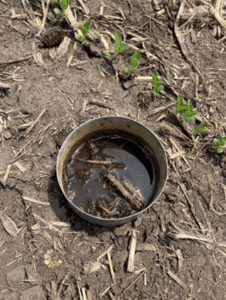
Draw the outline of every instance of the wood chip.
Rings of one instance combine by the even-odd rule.
[[[178,259],[178,265],[179,269],[181,269],[183,262],[183,257],[182,253],[180,249],[177,249],[175,252]]]
[[[100,270],[101,266],[101,263],[99,261],[95,261],[93,262],[88,262],[84,264],[83,269],[85,274],[90,274],[94,272],[98,272],[96,271]]]
[[[0,89],[10,89],[11,85],[0,81]]]
[[[0,211],[0,218],[4,228],[11,236],[16,236],[19,231],[15,222],[2,211]]]
[[[69,67],[73,58],[74,53],[77,48],[77,40],[74,44],[70,54],[69,55],[67,62],[67,65],[65,66]]]
[[[90,290],[87,290],[87,300],[92,300],[92,294]]]
[[[156,251],[156,249],[154,245],[153,244],[145,243],[138,243],[136,246],[136,251]]]
[[[59,46],[57,50],[57,54],[59,58],[64,57],[68,51],[69,46],[71,42],[71,38],[70,38],[66,36],[65,36],[63,40]]]
[[[128,263],[127,268],[127,272],[132,272],[133,274],[134,270],[134,266],[135,254],[136,249],[137,235],[136,231],[132,229],[131,232],[130,248],[129,253]]]

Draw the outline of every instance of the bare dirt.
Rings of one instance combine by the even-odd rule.
[[[124,299],[128,300],[155,299],[185,299],[189,300],[226,299],[225,269],[226,243],[225,217],[226,213],[226,153],[217,154],[213,139],[225,136],[226,125],[225,118],[226,75],[225,28],[215,18],[211,6],[222,12],[221,17],[225,17],[226,2],[222,1],[158,1],[136,0],[70,1],[70,6],[79,24],[89,19],[94,21],[91,29],[93,34],[84,47],[75,40],[71,26],[55,14],[50,4],[44,30],[38,38],[46,1],[31,1],[34,16],[29,9],[29,1],[1,0],[0,5],[0,172],[1,179],[0,194],[0,299],[10,300],[47,299],[57,300],[88,299]],[[169,175],[167,186],[158,201],[135,221],[116,228],[98,227],[83,221],[71,210],[58,185],[55,170],[58,151],[68,134],[79,125],[88,120],[105,115],[125,116],[139,121],[158,135],[168,153]],[[178,92],[182,94],[185,101],[190,100],[199,114],[196,120],[196,127],[203,119],[208,132],[191,136],[167,109],[175,110]],[[41,42],[44,31],[60,25],[64,32],[59,40],[70,41],[69,47],[60,59],[54,47],[48,48]],[[119,54],[111,65],[103,51],[112,49],[115,29],[130,46],[129,50]],[[135,77],[126,77],[123,70],[128,64],[135,48],[141,50],[140,73]],[[132,230],[136,230],[135,272],[128,272],[129,248]],[[153,97],[151,75],[153,71],[163,82],[165,90]],[[110,270],[111,259],[115,277],[113,281]],[[66,65],[72,52],[73,58],[68,67]],[[99,257],[111,246],[109,254]]]

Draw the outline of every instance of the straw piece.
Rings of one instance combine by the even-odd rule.
[[[13,163],[20,171],[24,173],[26,170],[26,168],[18,161],[17,161]]]
[[[5,174],[1,182],[2,182],[3,185],[6,186],[7,181],[11,168],[12,165],[10,163],[7,167]]]
[[[37,118],[30,127],[26,130],[25,135],[25,137],[28,133],[29,135],[29,133],[40,119],[44,114],[46,111],[46,109],[44,109],[39,115]]]
[[[34,199],[29,197],[23,196],[22,198],[27,201],[28,201],[38,204],[46,206],[50,206],[50,203],[46,202],[44,202],[37,200]]]
[[[97,262],[98,261],[103,257],[109,252],[113,249],[114,246],[112,244],[108,249],[97,258]]]
[[[134,270],[134,266],[135,254],[136,248],[137,236],[136,231],[132,229],[131,234],[130,248],[128,261],[127,270],[128,272],[132,272],[133,274]]]
[[[187,285],[181,280],[170,270],[168,270],[167,273],[173,280],[186,290],[187,289]]]
[[[116,281],[115,274],[113,268],[112,259],[111,261],[111,256],[110,252],[107,252],[108,261],[109,261],[110,272],[112,277],[113,283],[115,285],[116,285]]]

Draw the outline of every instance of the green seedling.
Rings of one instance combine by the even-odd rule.
[[[192,128],[192,134],[195,135],[199,133],[206,132],[207,130],[208,129],[204,127],[204,121],[202,121],[196,128]]]
[[[129,47],[129,45],[125,43],[123,43],[121,38],[117,31],[115,31],[115,41],[114,48],[115,46],[115,51],[112,56],[108,51],[104,51],[104,53],[111,57],[112,61],[114,59],[116,55],[128,49]]]
[[[193,111],[193,109],[192,104],[190,100],[188,100],[187,108],[185,112],[185,118],[182,118],[182,121],[186,123],[189,122],[195,122],[195,118],[192,116],[199,114],[195,111]]]
[[[163,82],[161,81],[159,81],[158,77],[153,72],[151,75],[153,80],[154,90],[151,92],[155,95],[153,96],[156,96],[158,92],[162,91],[164,89]]]
[[[132,56],[130,63],[130,64],[132,67],[132,69],[131,69],[127,67],[124,68],[124,72],[126,73],[135,74],[139,73],[140,70],[137,67],[139,66],[140,58],[140,51],[138,50],[136,50]]]
[[[76,33],[75,38],[79,41],[83,43],[81,44],[85,44],[86,41],[85,36],[88,32],[92,24],[92,21],[88,21],[82,25],[80,25],[80,28],[83,35],[77,34]]]
[[[190,100],[188,100],[188,104],[184,103],[184,101],[181,94],[178,94],[177,102],[176,111],[175,113],[171,110],[169,109],[170,112],[175,114],[177,114],[183,111],[185,111],[185,117],[180,119],[186,123],[191,122],[195,122],[195,118],[193,116],[198,114],[197,112],[193,110],[193,108],[192,104]],[[199,133],[206,132],[207,130],[204,126],[204,121],[202,121],[201,124],[194,128],[193,126],[192,130],[192,134],[195,135]]]
[[[224,150],[222,147],[226,145],[226,137],[224,137],[220,139],[216,139],[216,137],[213,141],[213,142],[217,148],[217,152],[220,153],[222,153]]]
[[[54,8],[55,13],[59,15],[64,18],[68,18],[67,17],[63,12],[68,8],[69,4],[69,0],[59,0],[61,1],[55,0],[51,0],[52,3],[59,3],[60,7],[61,7],[62,11],[57,8]]]
[[[199,114],[193,110],[193,108],[192,104],[190,100],[188,100],[188,104],[184,103],[183,99],[181,94],[178,94],[176,110],[175,114],[181,113],[180,112],[185,110],[185,117],[181,120],[186,123],[189,122],[195,122],[195,118],[192,116]],[[173,113],[175,113],[171,110],[168,110]]]

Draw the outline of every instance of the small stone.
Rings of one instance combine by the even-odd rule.
[[[12,136],[9,130],[7,129],[6,128],[3,132],[3,134],[5,139],[9,139],[13,137]]]
[[[211,106],[210,105],[209,112],[211,114],[215,113],[214,112],[214,108]]]

